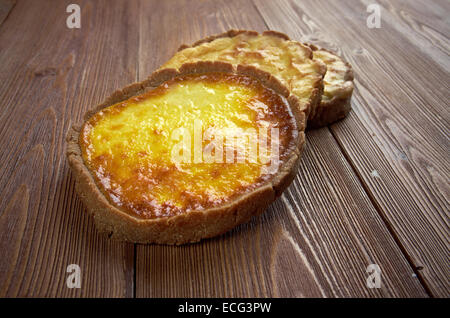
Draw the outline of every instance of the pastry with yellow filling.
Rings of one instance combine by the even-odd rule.
[[[182,45],[177,53],[160,68],[178,68],[185,63],[201,61],[221,61],[237,65],[242,64],[256,67],[273,75],[299,99],[300,105],[300,111],[304,112],[311,117],[315,115],[323,90],[323,79],[327,67],[321,62],[313,59],[313,55],[311,49],[299,42],[290,40],[286,35],[273,31],[267,31],[260,34],[254,31],[231,30],[225,33],[208,37],[195,43],[191,46]]]
[[[298,98],[273,76],[254,67],[217,62],[186,63],[178,69],[163,69],[156,72],[145,81],[134,84],[116,92],[103,103],[87,113],[82,124],[71,128],[67,137],[68,145],[67,156],[76,180],[76,188],[89,213],[93,215],[97,229],[115,239],[141,243],[182,244],[218,235],[262,212],[290,183],[294,177],[304,142],[305,112],[300,110]]]
[[[308,108],[308,127],[316,128],[328,125],[345,117],[351,109],[350,100],[353,89],[353,74],[350,65],[334,54],[309,44],[303,44],[289,39],[287,35],[273,31],[267,31],[260,34],[253,31],[231,30],[222,34],[211,36],[196,42],[192,46],[182,45],[179,50],[162,68],[171,67],[177,68],[184,63],[199,61],[224,61],[230,63],[252,65],[270,73],[283,83],[292,93],[298,97],[302,108]]]
[[[314,59],[319,60],[327,65],[327,71],[324,78],[324,91],[319,105],[314,115],[308,118],[308,127],[312,128],[316,128],[328,125],[341,119],[345,118],[351,109],[351,98],[354,87],[353,81],[354,77],[351,65],[332,52],[322,48],[319,48],[311,44],[307,44],[313,51]]]

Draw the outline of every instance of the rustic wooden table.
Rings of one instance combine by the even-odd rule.
[[[322,297],[449,297],[449,176],[449,68],[450,1],[376,0],[381,9],[380,28],[368,28],[375,18],[371,0],[335,1],[301,0],[136,1],[87,1],[83,0],[51,1],[0,0],[0,252],[0,296],[57,297],[187,297],[191,296]],[[352,111],[348,118],[329,127],[308,132],[307,144],[295,182],[264,214],[222,236],[187,246],[147,246],[113,242],[97,234],[91,220],[74,191],[74,181],[65,158],[65,135],[71,123],[80,121],[82,112],[101,101],[114,90],[146,77],[173,54],[179,46],[231,28],[283,31],[296,40],[312,42],[341,53],[354,67],[356,82]],[[66,27],[67,7],[72,2],[81,7],[81,28]],[[67,288],[68,264],[79,264],[81,271],[81,288]],[[381,272],[381,288],[367,288],[369,264],[377,264]]]

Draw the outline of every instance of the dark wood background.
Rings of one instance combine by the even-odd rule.
[[[74,1],[0,0],[0,296],[55,297],[132,297],[245,296],[266,297],[449,297],[449,96],[449,68],[450,1],[377,0],[381,7],[381,29],[366,27],[368,0],[338,1],[294,0],[140,1]],[[338,52],[352,64],[356,75],[353,110],[346,120],[325,128],[308,132],[307,144],[295,182],[264,214],[222,236],[196,244],[177,247],[136,245],[114,242],[97,234],[92,222],[74,191],[74,181],[65,158],[65,135],[71,123],[80,121],[81,114],[117,89],[146,77],[173,54],[179,46],[231,28],[283,31],[296,40],[312,42]],[[75,2],[81,6],[81,29],[66,28],[66,6]],[[82,281],[81,289],[66,288],[67,266],[73,263],[80,265]],[[381,289],[368,289],[366,267],[374,262],[381,267]]]

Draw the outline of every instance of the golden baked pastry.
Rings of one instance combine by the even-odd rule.
[[[220,234],[262,212],[292,182],[304,143],[305,113],[300,111],[298,99],[273,76],[254,67],[217,62],[200,62],[184,64],[178,69],[164,69],[156,72],[144,82],[134,84],[116,92],[103,103],[87,113],[83,125],[71,127],[67,139],[68,143],[67,158],[76,178],[76,189],[89,212],[93,215],[97,229],[115,239],[141,243],[184,244]],[[257,152],[249,144],[257,137]],[[235,136],[244,138],[236,142]],[[254,158],[250,153],[262,155]],[[242,146],[246,139],[248,147]],[[196,134],[200,141],[195,143]]]
[[[192,46],[182,45],[179,50],[162,68],[171,67],[177,68],[184,63],[203,60],[214,61],[223,61],[235,64],[243,64],[252,65],[270,73],[275,76],[295,94],[300,100],[302,107],[309,107],[308,120],[308,127],[316,128],[328,125],[345,117],[351,109],[350,100],[353,89],[353,73],[350,65],[334,54],[323,49],[319,49],[313,45],[290,40],[287,35],[273,31],[267,31],[260,34],[253,31],[231,30],[222,34],[211,36],[196,42]],[[308,50],[308,46],[312,50],[313,54]],[[325,73],[325,78],[322,84],[322,80]]]
[[[170,60],[163,64],[161,68],[178,68],[185,63],[201,61],[221,61],[233,64],[242,64],[256,67],[273,75],[295,95],[297,96],[300,102],[300,111],[304,112],[309,116],[314,116],[320,101],[323,89],[323,84],[322,80],[326,71],[326,66],[321,62],[313,59],[313,55],[310,48],[298,42],[290,40],[287,35],[273,31],[267,31],[260,34],[254,31],[231,30],[224,33],[208,37],[197,42],[190,46],[182,45],[179,50]]]
[[[354,87],[353,81],[354,77],[351,65],[335,54],[325,49],[319,48],[311,44],[304,43],[313,50],[314,59],[319,60],[327,65],[327,71],[324,78],[324,90],[321,101],[314,115],[308,118],[308,128],[316,128],[328,125],[339,120],[345,118],[351,109],[351,98]]]

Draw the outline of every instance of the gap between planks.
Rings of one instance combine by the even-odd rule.
[[[414,272],[429,297],[434,297],[429,287],[426,283],[423,277],[420,272],[414,264],[413,260],[404,247],[401,243],[400,239],[384,214],[382,209],[376,200],[363,178],[361,174],[340,141],[330,127],[331,126],[327,126],[328,129],[336,143],[358,180],[371,202],[384,224],[397,245],[400,249],[403,255]]]
[[[14,8],[16,4],[16,0],[0,0],[0,26],[7,20],[11,12]]]
[[[414,264],[412,259],[398,237],[393,228],[384,214],[381,207],[376,200],[370,189],[364,180],[361,174],[358,170],[355,164],[351,159],[349,155],[333,131],[330,127],[332,125],[328,125],[327,128],[340,150],[342,154],[354,173],[362,187],[364,191],[367,195],[371,203],[380,217],[383,223],[399,248],[407,261],[409,265],[414,272],[429,297],[434,297],[429,287],[426,283],[423,277],[420,272]],[[253,0],[252,1],[253,6],[258,14],[261,18],[265,25],[268,31],[270,29],[269,25],[256,4]]]
[[[264,25],[265,25],[265,29],[269,29],[268,25],[266,21],[262,16],[261,13],[255,4],[255,3],[252,2],[252,6],[255,8],[256,12],[261,19]],[[400,258],[404,257],[404,256],[399,250],[398,254]],[[354,170],[353,164],[348,166],[353,167],[350,169]],[[393,235],[388,231],[389,234],[387,235],[390,237]],[[381,227],[385,226],[387,226],[383,223],[382,223]],[[340,149],[339,145],[337,143],[338,148]],[[374,205],[372,204],[374,203],[370,202],[371,205]],[[345,160],[348,161],[347,157]],[[376,213],[377,213],[378,216],[378,210]],[[362,191],[366,191],[365,189]],[[354,175],[357,176],[357,174]],[[359,180],[359,179],[360,178],[356,179]],[[394,244],[397,245],[397,243]]]

